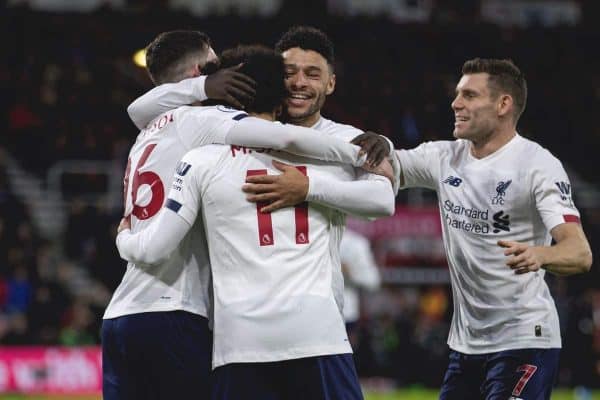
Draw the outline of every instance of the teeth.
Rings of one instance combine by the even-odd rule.
[[[309,99],[309,97],[308,95],[298,94],[291,94],[290,97],[296,99],[300,99],[304,100]]]

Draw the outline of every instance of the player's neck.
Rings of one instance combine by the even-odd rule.
[[[472,141],[471,146],[471,152],[472,156],[478,159],[481,159],[490,155],[497,151],[513,139],[516,134],[516,129],[512,126],[492,133],[483,139],[476,141]]]
[[[261,113],[250,113],[248,114],[254,117],[270,121],[275,121],[276,119],[276,112],[265,112]]]

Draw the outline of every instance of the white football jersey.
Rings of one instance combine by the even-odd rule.
[[[269,214],[260,213],[256,204],[248,202],[240,189],[247,176],[280,173],[271,165],[274,159],[293,164],[310,177],[318,175],[326,179],[355,180],[354,167],[337,164],[328,164],[289,155],[280,153],[234,146],[208,146],[190,151],[182,160],[184,167],[176,177],[169,195],[168,207],[175,211],[191,225],[199,214],[205,223],[211,262],[213,287],[214,367],[230,363],[276,361],[321,355],[351,353],[342,317],[334,296],[332,281],[334,269],[339,269],[339,245],[345,222],[340,212],[312,203],[279,210]]]
[[[550,230],[564,222],[579,222],[579,214],[572,201],[570,183],[562,165],[551,153],[536,143],[517,134],[511,141],[492,154],[481,159],[474,158],[470,152],[470,142],[464,140],[431,142],[425,143],[412,150],[402,150],[397,152],[404,176],[406,187],[427,187],[437,191],[443,229],[443,236],[451,276],[454,308],[448,343],[453,350],[469,354],[478,354],[525,348],[561,348],[561,340],[557,311],[544,278],[545,270],[518,275],[506,265],[507,258],[497,241],[504,240],[523,242],[533,246],[551,245]]]
[[[360,316],[360,304],[359,289],[374,290],[379,287],[381,279],[369,241],[366,237],[347,229],[345,231],[341,241],[340,250],[341,262],[344,267],[346,276],[344,282],[344,300],[343,315],[346,322],[354,322],[358,320]]]
[[[195,147],[217,142],[224,142],[225,137],[233,125],[247,114],[224,106],[206,107],[191,107],[185,106],[160,115],[141,131],[130,151],[124,182],[125,215],[131,215],[131,232],[139,232],[148,226],[165,202],[177,163],[186,152]],[[209,282],[209,264],[203,227],[199,225],[193,227],[176,251],[168,260],[156,266],[145,266],[129,263],[122,281],[116,290],[104,314],[105,319],[113,318],[134,313],[181,310],[207,316],[207,293]]]
[[[350,141],[364,132],[352,126],[335,122],[321,116],[321,117],[311,128],[329,135],[331,135],[347,141]],[[339,310],[343,315],[344,303],[344,279],[341,267],[341,260],[338,259],[332,270],[332,285],[336,302],[338,305]],[[343,223],[345,227],[345,215],[341,213],[339,217],[343,219]]]

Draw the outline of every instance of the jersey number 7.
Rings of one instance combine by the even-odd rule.
[[[151,171],[147,171],[140,173],[139,169],[144,165],[156,146],[156,143],[149,145],[145,148],[135,169],[133,175],[131,198],[132,198],[132,214],[140,220],[144,220],[150,218],[160,211],[164,201],[164,187],[159,175]],[[138,195],[138,191],[141,185],[149,185],[151,190],[151,199],[146,205],[142,206],[136,204]],[[126,192],[128,187],[131,164],[131,159],[129,159],[127,164],[124,182],[125,198],[125,202],[127,199]]]
[[[262,202],[258,202],[256,206],[258,222],[258,226],[259,242],[260,246],[270,246],[274,245],[273,228],[271,214],[269,213],[261,213],[260,209],[268,204]],[[295,231],[296,244],[309,244],[308,204],[307,202],[304,202],[295,206],[295,223],[296,233]],[[247,176],[267,175],[267,169],[261,169],[259,170],[247,170]],[[307,174],[305,166],[297,166],[296,168],[305,175]]]

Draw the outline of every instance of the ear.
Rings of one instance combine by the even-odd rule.
[[[193,66],[194,67],[190,69],[189,74],[190,77],[197,77],[201,75],[202,73],[200,65],[196,64]]]
[[[497,106],[497,110],[498,116],[503,117],[513,112],[514,107],[513,100],[512,96],[511,96],[507,94],[502,94],[504,95],[500,95],[498,101]]]
[[[328,83],[327,81],[326,95],[329,95],[333,93],[335,89],[336,77],[337,76],[333,73],[332,73],[329,78]]]

